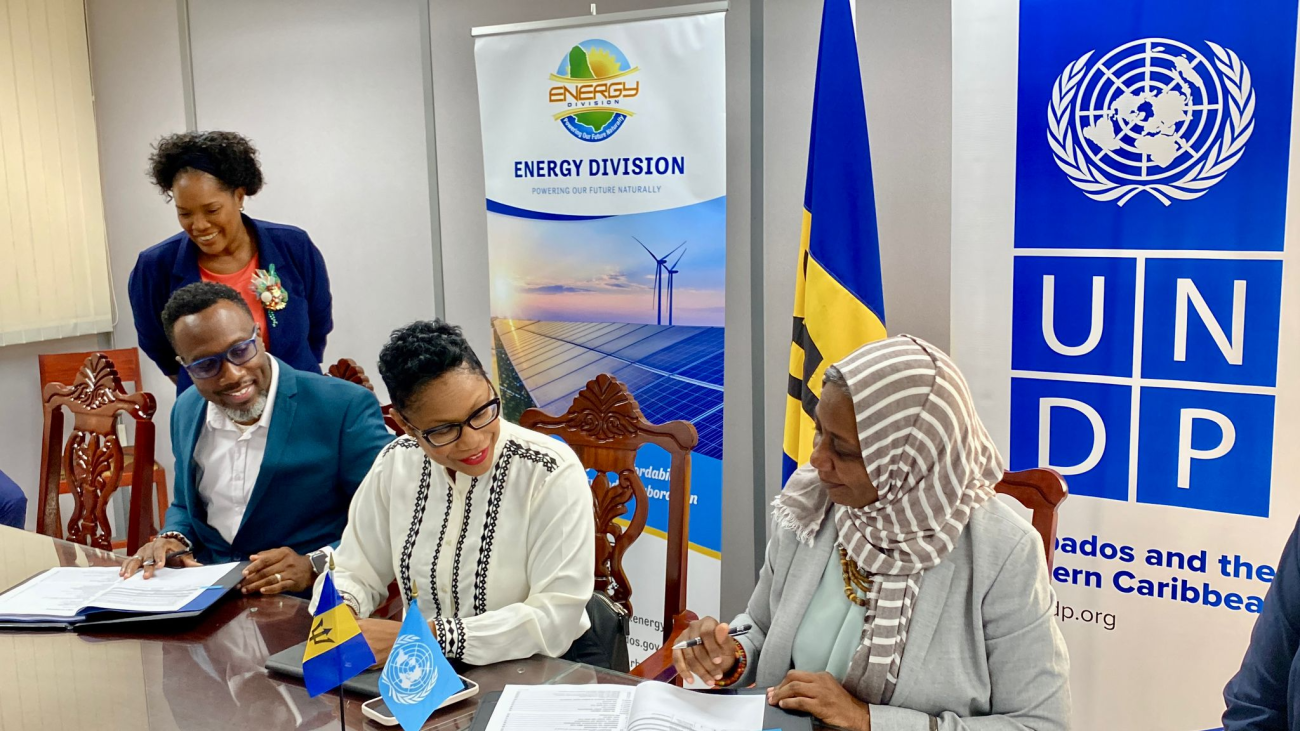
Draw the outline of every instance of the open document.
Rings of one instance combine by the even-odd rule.
[[[75,623],[98,611],[130,612],[156,614],[182,611],[209,589],[219,584],[239,563],[230,563],[182,569],[161,568],[146,582],[141,571],[127,579],[121,579],[117,567],[54,567],[0,595],[0,622],[40,622]]]
[[[735,731],[761,731],[767,704],[763,695],[713,695],[684,690],[664,683],[648,682],[636,686],[596,685],[507,686],[502,693],[487,727],[487,731]]]

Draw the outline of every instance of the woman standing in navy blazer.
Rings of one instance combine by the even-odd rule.
[[[178,394],[192,384],[165,335],[159,315],[174,290],[198,281],[221,282],[239,291],[252,310],[265,350],[296,369],[319,373],[328,334],[332,331],[332,301],[327,270],[321,253],[301,228],[253,219],[242,213],[245,197],[255,195],[264,185],[255,147],[239,133],[219,132],[183,132],[159,140],[150,159],[150,174],[154,183],[174,204],[183,231],[141,253],[129,278],[129,293],[140,347],[177,385]]]

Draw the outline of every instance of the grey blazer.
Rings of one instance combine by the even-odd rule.
[[[937,566],[924,574],[911,619],[897,684],[890,706],[871,705],[872,731],[1066,731],[1070,725],[1071,704],[1067,648],[1054,619],[1055,597],[1049,581],[1041,538],[1025,520],[996,498],[974,512],[955,549]],[[753,624],[753,630],[738,638],[750,658],[747,670],[737,685],[776,686],[792,666],[792,643],[836,543],[834,520],[826,518],[811,547],[799,543],[791,531],[772,527],[764,566],[746,612],[733,621]]]

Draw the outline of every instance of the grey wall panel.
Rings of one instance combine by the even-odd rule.
[[[363,365],[383,400],[385,393],[375,365],[378,352],[392,329],[411,320],[434,316],[433,270],[420,8],[417,0],[357,4],[348,0],[224,0],[220,3],[189,2],[197,124],[200,129],[229,129],[248,135],[259,147],[267,187],[246,205],[253,217],[300,226],[307,231],[325,256],[333,291],[335,329],[329,340],[325,363],[349,356]]]

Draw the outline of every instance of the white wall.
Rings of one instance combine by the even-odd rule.
[[[246,135],[258,146],[267,183],[264,190],[245,204],[250,216],[304,227],[323,253],[331,277],[335,326],[326,351],[326,365],[347,356],[363,365],[384,402],[387,398],[376,366],[378,351],[394,328],[413,320],[432,317],[434,297],[419,6],[413,1],[362,3],[345,0],[224,0],[218,3],[190,2],[190,25],[198,129],[231,129]]]
[[[952,80],[951,4],[946,0],[858,0],[857,26],[858,43],[871,140],[888,332],[916,334],[947,350],[950,346],[950,287]]]

